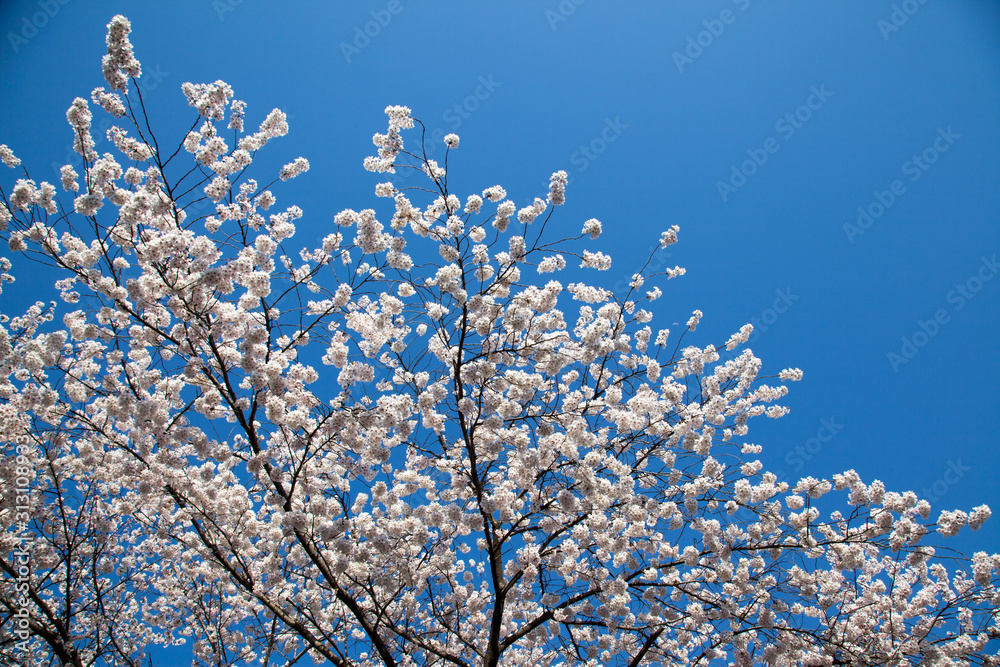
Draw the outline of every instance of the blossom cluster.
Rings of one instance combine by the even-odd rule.
[[[141,65],[134,55],[133,48],[128,36],[131,31],[131,25],[128,19],[121,15],[116,15],[109,24],[106,41],[108,49],[107,53],[103,58],[103,70],[105,78],[114,90],[127,91],[129,78],[139,78],[141,74]]]

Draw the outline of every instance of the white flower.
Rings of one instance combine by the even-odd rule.
[[[120,96],[116,93],[109,93],[102,87],[98,87],[93,90],[91,94],[92,101],[102,107],[108,113],[115,117],[121,117],[125,115],[126,109]]]
[[[427,307],[428,316],[432,319],[440,319],[449,312],[449,309],[438,303],[430,303]]]
[[[550,181],[550,190],[548,200],[554,207],[565,203],[565,189],[568,182],[568,175],[563,169],[552,174]]]
[[[458,147],[460,141],[458,135],[451,133],[446,135],[443,140],[446,146],[451,149],[454,149]]]
[[[199,152],[201,145],[202,134],[191,130],[186,136],[183,142],[183,146],[186,151],[193,154]]]
[[[340,226],[345,227],[355,224],[359,218],[357,212],[351,209],[346,209],[335,215],[334,222]]]
[[[189,105],[196,108],[200,116],[213,120],[223,120],[225,111],[233,94],[232,88],[224,81],[218,80],[211,84],[195,84],[187,82],[180,87],[188,100]]]
[[[95,214],[97,210],[101,208],[103,204],[102,196],[92,193],[77,197],[74,201],[74,208],[77,213],[86,216],[91,216]]]
[[[133,48],[128,38],[131,28],[129,20],[121,15],[115,15],[107,26],[108,30],[106,41],[109,52],[103,58],[102,66],[104,75],[113,90],[127,91],[129,78],[139,78],[141,74],[141,67],[139,61],[133,56]]]
[[[584,268],[595,268],[598,270],[608,270],[611,266],[611,257],[601,252],[594,253],[589,251],[584,251],[582,261],[580,266]]]
[[[677,234],[679,231],[679,226],[675,225],[661,234],[660,247],[664,248],[677,242]]]
[[[123,153],[131,159],[138,161],[144,161],[149,159],[155,152],[152,147],[133,138],[128,137],[124,130],[118,127],[112,127],[107,132],[108,139]]]
[[[984,504],[973,508],[973,512],[969,517],[969,525],[972,530],[978,530],[986,520],[990,519],[991,513],[990,507]]]
[[[539,264],[537,269],[539,274],[557,271],[557,270],[561,270],[567,265],[562,255],[555,255],[557,256],[546,257]]]
[[[989,585],[992,573],[1000,563],[1000,559],[996,557],[992,558],[985,552],[980,551],[975,553],[972,560],[972,566],[973,576],[976,582],[984,586]]]
[[[37,202],[38,192],[35,182],[29,179],[18,179],[14,187],[10,196],[10,203],[15,210],[27,210]]]
[[[385,112],[389,118],[390,128],[395,129],[408,129],[414,127],[414,120],[410,117],[411,111],[410,107],[403,106],[387,106]]]
[[[483,197],[492,202],[498,202],[506,197],[506,193],[505,189],[498,185],[496,185],[484,190],[482,194]]]
[[[11,234],[8,243],[9,249],[13,252],[22,252],[27,249],[27,244],[23,241],[24,236],[24,232],[16,232]]]
[[[727,350],[733,350],[741,344],[747,342],[753,330],[753,326],[751,324],[747,324],[742,327],[740,331],[732,335],[725,345]],[[800,379],[801,377],[801,371],[800,373]]]
[[[231,115],[227,128],[242,132],[243,130],[246,104],[243,100],[233,100],[230,105]]]
[[[602,232],[602,226],[600,221],[592,218],[585,222],[581,233],[585,234],[589,234],[592,239],[598,238]]]
[[[508,244],[509,244],[510,255],[512,260],[516,261],[523,258],[526,252],[526,247],[524,238],[520,236],[512,236],[509,240]]]
[[[230,191],[230,182],[226,177],[221,175],[214,178],[209,185],[204,188],[204,191],[211,201],[218,202]]]
[[[0,144],[0,159],[7,167],[14,168],[21,164],[20,159],[16,157],[10,148],[5,144]]]
[[[960,510],[954,511],[943,511],[940,515],[937,522],[938,526],[938,530],[943,536],[948,537],[956,535],[966,524],[968,520],[968,515],[964,512]]]
[[[284,181],[289,180],[308,170],[309,168],[309,161],[302,157],[300,157],[291,163],[284,165],[280,172],[280,179]]]
[[[84,98],[76,97],[67,112],[67,120],[72,128],[74,136],[74,151],[82,155],[88,159],[93,160],[97,158],[97,154],[94,148],[94,142],[90,132],[92,115]]]
[[[470,195],[467,199],[465,210],[466,213],[477,213],[480,211],[483,201],[481,197],[477,195]]]
[[[704,314],[699,310],[695,310],[692,315],[692,317],[688,320],[687,325],[689,331],[694,331],[699,323]]]
[[[286,115],[282,110],[275,108],[268,115],[262,123],[259,129],[259,133],[265,134],[271,138],[285,136],[288,132],[289,128]]]
[[[257,196],[257,204],[261,209],[266,210],[275,203],[276,199],[271,191],[266,190]]]
[[[516,207],[514,203],[508,200],[501,203],[498,207],[496,219],[494,220],[493,225],[498,231],[503,232],[506,230],[510,220],[510,216],[514,214],[516,210]]]
[[[144,173],[133,167],[129,167],[126,171],[123,177],[125,182],[131,185],[139,185],[142,181]],[[64,187],[66,187],[67,176],[72,180],[76,178],[76,174],[68,164],[64,169],[65,170],[68,166],[71,174],[62,173]],[[67,187],[66,190],[71,189]]]
[[[373,156],[369,156],[364,159],[363,165],[366,170],[371,172],[382,173],[386,172],[391,173],[395,173],[392,159],[379,158]]]
[[[427,160],[422,167],[424,172],[434,181],[440,181],[445,175],[445,170],[441,167],[438,164],[435,160]]]
[[[546,203],[541,199],[536,197],[533,204],[520,210],[517,215],[519,222],[527,224],[530,223],[540,215],[546,209]]]

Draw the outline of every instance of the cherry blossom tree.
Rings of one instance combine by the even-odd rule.
[[[194,118],[188,133],[172,144],[154,132],[146,115],[128,20],[116,15],[107,28],[106,87],[74,100],[66,114],[83,167],[63,166],[61,183],[34,182],[11,148],[0,146],[0,159],[19,176],[1,189],[0,226],[12,252],[49,266],[61,303],[40,302],[23,313],[4,312],[0,329],[0,479],[0,656],[7,664],[150,665],[152,647],[189,642],[197,665],[325,663],[341,666],[997,664],[1000,554],[963,557],[929,543],[986,521],[989,508],[933,513],[928,501],[861,480],[856,472],[783,484],[757,460],[763,447],[746,440],[750,418],[783,416],[784,382],[803,378],[796,368],[763,377],[761,361],[747,348],[750,324],[717,345],[691,343],[703,313],[695,311],[681,332],[653,326],[662,281],[684,274],[683,268],[636,273],[622,299],[586,276],[609,269],[613,260],[595,247],[602,223],[560,221],[568,175],[553,173],[548,198],[519,209],[500,185],[462,196],[450,190],[447,169],[460,140],[449,134],[443,166],[425,156],[419,123],[405,106],[387,107],[388,128],[363,166],[373,173],[422,170],[426,185],[398,190],[389,182],[376,184],[379,209],[342,210],[317,248],[294,243],[299,207],[276,205],[281,183],[309,170],[307,159],[297,157],[272,178],[252,165],[259,150],[289,131],[286,116],[276,108],[252,131],[249,112],[226,82],[182,86]],[[118,120],[107,133],[116,153],[96,154],[91,105]],[[661,246],[677,242],[677,226],[662,232]],[[0,286],[17,273],[4,258]]]

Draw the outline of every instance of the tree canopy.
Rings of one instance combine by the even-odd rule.
[[[421,182],[399,190],[390,181],[375,184],[376,208],[341,210],[317,248],[296,245],[297,205],[278,206],[281,183],[309,171],[308,160],[296,157],[275,175],[254,167],[257,152],[289,131],[286,115],[275,108],[252,130],[252,112],[225,81],[182,86],[194,119],[187,134],[170,141],[155,132],[145,111],[128,19],[116,15],[108,26],[104,87],[74,101],[66,114],[83,167],[63,166],[61,183],[35,182],[8,145],[0,146],[0,160],[18,173],[13,187],[1,187],[0,223],[10,248],[56,271],[53,299],[15,315],[4,307],[0,332],[0,446],[4,460],[0,513],[0,656],[22,664],[143,665],[152,647],[190,641],[197,665],[294,664],[307,658],[340,666],[391,665],[997,664],[1000,555],[952,553],[935,539],[982,525],[990,508],[940,511],[911,491],[895,492],[850,470],[827,479],[780,480],[757,459],[763,447],[747,440],[751,417],[782,417],[786,382],[803,379],[798,368],[762,376],[762,363],[747,346],[750,324],[715,344],[694,342],[703,313],[696,310],[678,331],[656,326],[662,283],[685,272],[648,263],[620,297],[599,282],[613,259],[600,250],[601,221],[566,222],[555,211],[566,202],[567,173],[552,173],[548,197],[519,209],[499,184],[468,194],[448,189],[460,138],[450,133],[440,165],[422,151],[421,124],[404,105],[387,107],[388,125],[363,167],[374,173],[422,172]],[[117,120],[107,134],[117,153],[96,153],[91,105]],[[679,228],[671,225],[660,235],[661,248],[677,242]],[[13,281],[12,264],[3,258],[3,282]]]

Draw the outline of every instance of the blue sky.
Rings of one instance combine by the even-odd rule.
[[[371,191],[379,178],[360,168],[389,104],[406,104],[432,130],[459,133],[463,144],[450,158],[450,188],[465,195],[499,182],[520,205],[539,195],[553,170],[569,171],[568,203],[553,219],[571,234],[590,216],[604,221],[603,249],[616,259],[607,284],[627,279],[648,254],[662,230],[678,223],[681,241],[665,261],[687,267],[687,275],[665,285],[654,324],[684,322],[696,307],[706,313],[695,343],[721,342],[747,321],[760,325],[751,346],[769,373],[797,365],[806,373],[787,399],[792,414],[752,425],[749,439],[763,445],[767,464],[788,476],[826,476],[851,468],[896,490],[928,491],[936,510],[990,504],[1000,512],[1000,265],[1000,3],[959,0],[853,0],[835,3],[747,0],[616,2],[583,1],[435,2],[412,0],[338,3],[217,0],[150,2],[27,0],[0,4],[0,142],[9,144],[38,179],[58,180],[52,163],[63,164],[72,139],[64,114],[73,99],[104,83],[100,68],[106,24],[116,12],[128,15],[153,121],[179,139],[194,117],[180,93],[181,83],[226,80],[248,104],[248,125],[254,126],[275,106],[290,114],[291,133],[267,152],[277,165],[303,154],[312,170],[284,187],[282,200],[305,209],[297,237],[309,244],[327,233],[338,210],[386,207]],[[1000,518],[950,543],[964,550],[1000,550]],[[0,309],[48,296],[25,281],[3,293]]]

